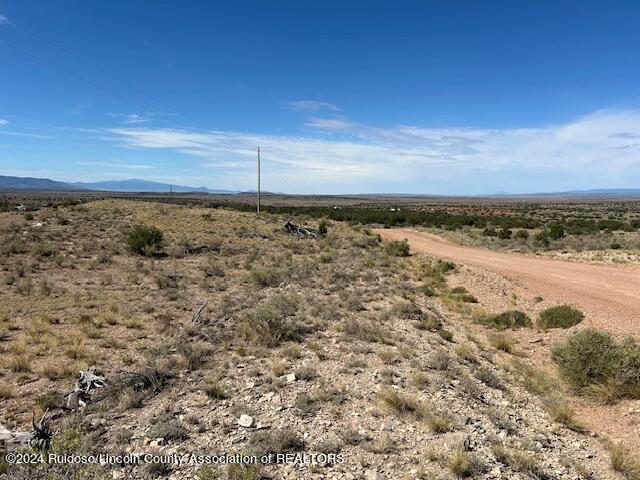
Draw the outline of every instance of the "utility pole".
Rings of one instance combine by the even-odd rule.
[[[260,213],[261,191],[261,186],[260,177],[261,173],[260,158],[260,148],[258,145],[257,150],[257,212],[258,216]]]

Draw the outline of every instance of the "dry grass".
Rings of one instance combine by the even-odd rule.
[[[625,446],[622,442],[613,442],[609,444],[609,447],[610,460],[612,468],[617,472],[621,473],[626,480],[640,480],[640,457],[638,453]]]

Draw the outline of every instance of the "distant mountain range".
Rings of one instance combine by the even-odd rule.
[[[118,180],[95,182],[81,182],[71,183],[56,181],[48,179],[44,179],[24,177],[0,176],[0,190],[63,190],[67,191],[76,190],[88,190],[122,192],[168,192],[172,191],[178,193],[207,193],[226,194],[237,193],[233,191],[218,189],[209,189],[205,187],[193,187],[178,185],[174,185],[137,179]]]
[[[255,193],[254,189],[244,192],[219,189],[211,189],[204,187],[193,187],[156,182],[139,179],[115,180],[96,182],[63,182],[39,178],[4,176],[0,176],[0,190],[38,190],[61,191],[81,191],[85,190],[120,192],[149,192],[166,193],[172,191],[176,193],[200,193],[223,194]],[[640,188],[615,188],[609,189],[574,190],[569,191],[548,193],[544,192],[525,194],[513,194],[502,192],[492,195],[479,195],[475,197],[611,197],[640,196]],[[411,194],[361,194],[351,196],[420,197],[439,197],[445,195]],[[279,195],[284,193],[261,192],[266,195]]]
[[[84,189],[105,191],[124,192],[167,192],[172,191],[178,193],[187,193],[191,192],[202,193],[237,193],[233,191],[218,189],[209,189],[205,187],[194,187],[178,185],[173,185],[164,183],[148,181],[139,179],[129,179],[125,180],[116,180],[86,183],[80,182],[68,184],[74,187]]]

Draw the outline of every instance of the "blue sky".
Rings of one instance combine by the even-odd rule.
[[[449,194],[552,191],[586,188],[640,187],[640,27],[640,1],[559,1],[289,1],[219,2],[117,1],[109,2],[0,0],[0,174],[82,181],[134,178],[227,189],[254,189],[255,147],[260,144],[263,156],[263,189],[293,193],[333,193],[390,192]]]

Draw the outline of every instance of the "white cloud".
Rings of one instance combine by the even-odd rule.
[[[115,162],[95,162],[91,161],[85,162],[81,161],[79,162],[75,162],[76,165],[89,166],[95,166],[113,168],[118,168],[135,170],[150,169],[154,168],[150,165],[142,164],[130,164]]]
[[[0,118],[0,126],[8,125],[10,122],[7,120]]]
[[[402,125],[389,128],[372,127],[335,118],[310,120],[307,125],[325,132],[321,139],[315,136],[273,135],[226,131],[199,131],[182,129],[118,128],[109,130],[110,140],[130,149],[169,149],[200,160],[203,167],[216,168],[220,184],[233,183],[252,178],[257,144],[261,147],[265,174],[276,185],[274,189],[285,190],[295,180],[297,187],[317,191],[351,191],[371,185],[397,185],[405,191],[487,193],[501,189],[532,191],[551,188],[565,189],[590,180],[592,186],[624,186],[632,182],[640,183],[640,111],[617,111],[603,110],[565,124],[534,128],[494,129],[466,128],[424,128]],[[496,183],[499,187],[483,185],[483,181]],[[545,184],[532,185],[534,177]]]
[[[291,101],[284,104],[286,108],[294,111],[305,112],[335,111],[336,112],[342,110],[334,104],[326,102],[322,102],[313,100],[299,100],[297,101]]]
[[[8,17],[4,15],[0,14],[0,25],[10,24],[11,23]]]

